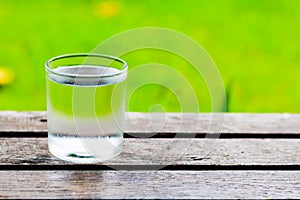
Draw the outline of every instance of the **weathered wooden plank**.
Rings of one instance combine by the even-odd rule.
[[[5,198],[120,198],[172,198],[184,198],[188,199],[195,198],[219,198],[217,199],[230,198],[241,199],[248,198],[300,198],[300,171],[0,171],[0,197]]]
[[[244,114],[228,113],[224,114],[220,113],[208,113],[204,114],[188,113],[183,114],[179,113],[127,113],[126,120],[125,132],[131,134],[136,137],[140,137],[140,133],[151,133],[148,135],[153,135],[152,133],[206,133],[227,134],[225,133],[242,134],[300,134],[300,114]],[[31,134],[34,132],[42,134],[46,136],[47,129],[46,124],[46,112],[26,112],[2,111],[0,114],[0,134],[12,132],[25,132]]]
[[[46,112],[27,112],[7,111],[0,111],[0,132],[46,132],[47,130],[46,123]]]
[[[229,140],[221,139],[147,139],[125,139],[124,144],[124,152],[117,157],[98,165],[132,166],[139,165],[145,166],[150,165],[182,165],[187,166],[191,165],[208,166],[262,166],[295,165],[300,167],[300,140],[290,139],[231,139]],[[15,165],[19,166],[30,165],[72,165],[72,163],[65,162],[55,158],[48,151],[47,142],[47,138],[0,138],[1,153],[0,156],[0,168],[7,168],[7,165]]]

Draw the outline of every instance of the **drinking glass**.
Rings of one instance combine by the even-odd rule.
[[[69,54],[55,57],[46,62],[47,90],[47,109],[48,131],[48,146],[51,153],[55,156],[64,160],[80,163],[88,163],[101,162],[112,158],[116,156],[122,151],[123,145],[123,132],[125,108],[125,88],[127,73],[127,64],[124,60],[112,56],[96,54]]]

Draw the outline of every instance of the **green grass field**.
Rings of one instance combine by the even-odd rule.
[[[44,64],[47,59],[62,54],[80,52],[89,52],[101,42],[113,35],[126,30],[142,27],[162,27],[177,30],[193,38],[207,50],[217,65],[221,74],[228,93],[228,112],[300,112],[300,86],[299,82],[300,66],[300,0],[153,0],[149,1],[121,0],[96,1],[76,0],[59,1],[33,0],[24,1],[16,0],[0,0],[0,73],[8,69],[13,72],[14,79],[8,84],[0,85],[0,110],[46,110],[45,76]],[[122,57],[129,63],[129,69],[145,63],[153,62],[168,65],[179,71],[189,81],[196,93],[201,111],[206,112],[211,111],[210,99],[209,94],[202,79],[194,74],[188,63],[178,57],[165,52],[150,50],[142,50],[127,54]],[[185,94],[183,86],[176,91],[183,98],[179,101],[174,93],[161,86],[153,84],[147,84],[128,96],[128,111],[180,111],[182,104],[190,105],[190,97]],[[3,72],[2,83],[6,76],[13,76]],[[183,111],[193,111],[194,107],[188,107]],[[162,103],[163,109],[157,105]],[[152,74],[144,74],[148,77]]]

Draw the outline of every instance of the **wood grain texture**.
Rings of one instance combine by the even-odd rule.
[[[192,165],[225,166],[229,165],[242,166],[246,165],[251,166],[293,165],[300,167],[300,140],[282,139],[232,139],[228,140],[220,139],[151,139],[125,139],[123,152],[117,157],[98,165],[114,165],[119,166],[123,165],[127,166],[140,165],[144,166],[151,165]],[[54,158],[48,151],[47,138],[0,138],[1,153],[0,156],[0,167],[8,167],[5,165],[71,165],[73,164]]]
[[[261,135],[295,135],[299,138],[300,132],[300,115],[292,114],[194,114],[163,113],[159,114],[133,113],[127,113],[125,131],[127,135],[140,138],[125,138],[124,143],[124,151],[117,157],[107,162],[90,165],[73,164],[56,158],[49,153],[47,143],[46,112],[23,112],[7,111],[0,114],[0,198],[189,198],[300,198],[300,139],[294,139],[202,139],[188,138],[198,134],[207,133],[214,134],[251,135],[255,137]],[[175,138],[143,138],[152,136],[158,133],[170,135]],[[166,170],[148,170],[152,169],[160,169],[165,166],[173,166],[176,171]],[[176,138],[182,133],[186,138]],[[116,168],[120,171],[112,171]]]
[[[215,113],[199,114],[187,113],[183,114],[179,113],[127,113],[126,118],[125,132],[132,134],[136,137],[138,137],[140,132],[141,134],[148,133],[152,135],[156,133],[217,133],[215,134],[226,133],[268,134],[284,133],[289,134],[300,134],[300,114],[248,114],[226,113],[227,114]],[[0,111],[0,133],[15,132],[32,132],[44,134],[47,132],[46,121],[46,112],[26,112],[4,111]]]
[[[17,173],[14,171],[0,171],[0,198],[102,198],[161,198],[165,199],[182,198],[188,199],[195,198],[216,198],[220,199],[237,198],[266,198],[270,199],[277,198],[300,198],[300,172],[298,171],[232,171],[20,171]]]
[[[6,111],[0,111],[0,132],[15,132],[13,131],[20,132],[43,132],[47,131],[46,122],[45,124],[46,116],[46,112],[26,112]]]

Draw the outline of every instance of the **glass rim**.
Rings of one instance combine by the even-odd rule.
[[[46,71],[60,76],[76,78],[100,78],[111,77],[119,75],[127,71],[128,66],[127,62],[120,58],[113,56],[104,54],[86,53],[74,53],[72,54],[65,54],[57,56],[54,57],[45,62],[45,67]],[[73,57],[96,57],[100,58],[109,59],[113,61],[116,61],[123,64],[122,69],[120,69],[117,73],[106,75],[81,75],[83,74],[77,75],[71,74],[58,72],[54,70],[56,68],[52,68],[51,69],[50,64],[58,60],[66,58],[71,58]]]

